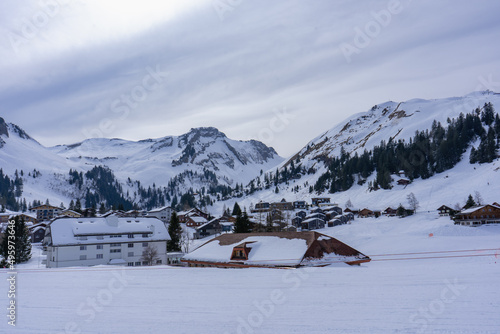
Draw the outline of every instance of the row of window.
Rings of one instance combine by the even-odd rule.
[[[134,266],[149,265],[149,262],[147,261],[143,261],[142,263],[139,261],[135,262],[136,263],[132,262],[128,262],[127,265],[127,266],[131,267]],[[157,260],[156,263],[157,265],[162,264],[162,260]]]
[[[121,235],[110,235],[110,238],[120,238],[123,236]],[[143,233],[142,236],[144,238],[146,238],[150,235],[147,233]],[[134,238],[135,235],[133,234],[128,234],[127,237],[130,238]]]
[[[120,243],[114,243],[110,244],[110,247],[121,247],[122,244]],[[87,250],[87,246],[85,245],[81,245],[80,248],[81,251],[86,250]],[[128,248],[132,248],[134,247],[134,243],[128,243]],[[142,245],[142,247],[148,247],[148,242],[143,242]],[[96,249],[103,249],[103,245],[96,245]]]
[[[80,260],[87,260],[87,255],[80,255]],[[97,254],[96,257],[96,259],[103,259],[103,254]]]
[[[114,250],[110,250],[110,253],[121,253],[121,251],[120,249],[116,249]],[[103,254],[96,254],[96,259],[103,259]],[[80,255],[80,260],[87,260],[87,255]],[[134,252],[128,252],[128,257],[132,257],[134,256]]]

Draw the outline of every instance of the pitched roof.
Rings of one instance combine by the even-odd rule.
[[[252,249],[249,253],[248,260],[238,260],[237,262],[252,266],[298,266],[306,259],[309,261],[320,261],[324,254],[331,254],[349,261],[362,261],[366,262],[370,259],[354,249],[331,237],[314,231],[308,231],[306,232],[288,232],[252,233],[224,234],[209,241],[190,253],[183,256],[183,261],[197,261],[222,264],[235,262],[230,260],[233,248],[243,244]]]
[[[154,218],[119,218],[116,216],[110,216],[106,218],[58,218],[49,224],[50,228],[52,243],[55,246],[67,245],[107,243],[114,242],[125,242],[123,238],[110,239],[97,239],[97,236],[112,235],[120,235],[135,234],[133,241],[166,241],[171,239],[164,224],[161,220]],[[142,237],[142,234],[148,234],[148,237]]]
[[[152,213],[159,212],[169,209],[169,208],[172,209],[170,206],[163,206],[165,207],[156,208],[149,211],[147,212]]]

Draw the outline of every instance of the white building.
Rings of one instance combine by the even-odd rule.
[[[46,247],[47,263],[48,268],[75,266],[90,266],[108,264],[134,266],[147,265],[141,260],[143,250],[149,246],[156,248],[158,255],[158,259],[155,264],[167,264],[166,244],[170,237],[163,222],[155,218],[119,218],[115,216],[109,216],[105,218],[58,218],[48,225],[44,241]]]
[[[165,207],[154,209],[148,212],[148,216],[153,217],[155,217],[161,220],[166,223],[169,223],[171,218],[172,214],[174,211],[171,207],[167,206],[168,207]]]

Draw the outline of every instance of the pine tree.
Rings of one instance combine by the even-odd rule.
[[[486,125],[490,125],[493,123],[495,116],[494,108],[490,101],[487,104],[486,102],[483,108],[483,111],[481,115],[481,121],[485,123]]]
[[[236,201],[233,207],[232,214],[234,216],[241,215],[242,212],[240,207],[239,206],[237,202]]]
[[[235,233],[249,233],[250,231],[250,222],[248,216],[246,212],[242,213],[240,212],[237,216],[233,231]]]
[[[170,252],[177,252],[181,251],[180,240],[181,240],[182,232],[183,232],[177,215],[176,212],[173,212],[170,221],[168,229],[168,232],[170,236],[171,240],[167,242],[167,251]]]
[[[105,203],[101,202],[99,210],[99,213],[102,214],[106,213],[106,209],[104,204]]]
[[[74,210],[80,213],[82,213],[82,208],[81,204],[80,199],[77,199],[74,206]]]
[[[476,206],[476,203],[473,198],[471,194],[469,194],[468,198],[464,207],[464,209],[468,209],[468,208]]]
[[[14,264],[22,263],[28,261],[31,257],[31,242],[28,229],[24,221],[24,219],[20,219],[18,215],[13,219],[14,223],[13,225],[9,224],[4,236],[2,244],[0,248],[1,255],[6,259],[8,259],[9,253],[14,255]],[[14,253],[12,253],[12,246],[14,241]],[[14,240],[10,237],[13,236]]]

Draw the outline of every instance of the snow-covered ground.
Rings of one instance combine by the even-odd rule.
[[[373,261],[358,267],[336,266],[288,270],[262,269],[179,268],[164,266],[141,268],[117,268],[111,267],[43,269],[39,253],[35,250],[33,260],[17,267],[17,324],[15,328],[8,326],[6,316],[0,323],[0,333],[274,333],[500,333],[500,226],[463,227],[453,225],[449,218],[440,218],[434,213],[419,213],[409,218],[379,218],[357,219],[351,224],[320,230],[372,257]],[[0,285],[1,304],[7,305],[7,280],[2,278]],[[3,278],[10,275],[3,270]]]

